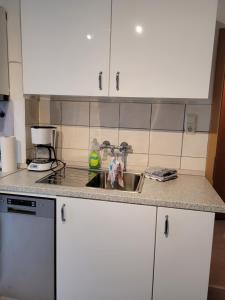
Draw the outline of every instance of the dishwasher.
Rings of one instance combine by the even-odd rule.
[[[0,299],[15,300],[55,300],[55,206],[55,200],[25,196],[9,195],[0,195]]]

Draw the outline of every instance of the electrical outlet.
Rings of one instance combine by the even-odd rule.
[[[186,132],[189,133],[194,133],[196,132],[197,124],[197,114],[192,113],[188,113],[186,117]]]

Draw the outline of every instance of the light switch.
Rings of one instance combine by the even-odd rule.
[[[197,124],[197,114],[192,113],[188,113],[186,117],[186,132],[190,133],[194,133],[196,132]]]

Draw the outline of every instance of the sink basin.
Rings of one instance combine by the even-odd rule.
[[[108,172],[101,172],[97,174],[96,175],[93,179],[88,182],[86,186],[95,188],[112,189],[127,191],[136,192],[141,192],[142,185],[144,177],[140,174],[137,174],[125,172],[123,175],[124,181],[124,187],[122,187],[117,184],[112,188],[111,183],[107,180],[108,174]]]

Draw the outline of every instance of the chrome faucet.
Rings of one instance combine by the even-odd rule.
[[[119,150],[119,151],[121,154],[122,160],[124,164],[124,166],[123,171],[126,172],[127,168],[127,157],[128,153],[132,153],[132,146],[125,142],[123,142],[118,146],[111,145],[109,141],[105,141],[100,145],[100,149],[110,149],[111,151],[111,155],[114,156],[115,156],[115,150]]]

